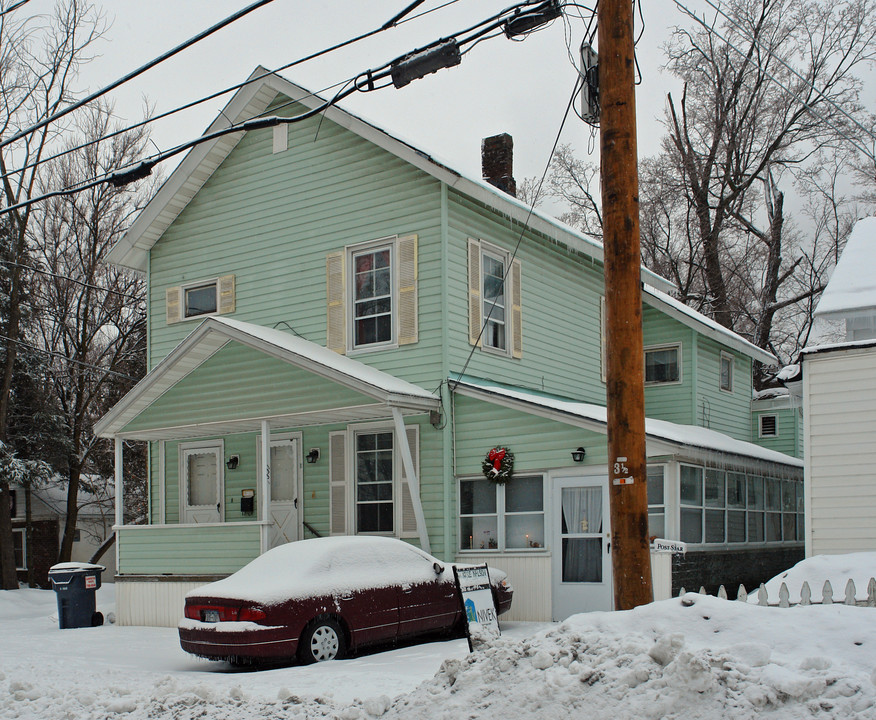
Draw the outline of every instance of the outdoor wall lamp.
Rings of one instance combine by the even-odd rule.
[[[308,464],[312,464],[316,463],[320,457],[320,452],[319,448],[311,448],[305,457]]]
[[[582,447],[578,447],[578,448],[570,453],[574,462],[583,462],[586,454],[586,450]]]
[[[228,470],[235,470],[239,465],[239,459],[240,461],[239,455],[232,455],[228,457],[225,464]]]

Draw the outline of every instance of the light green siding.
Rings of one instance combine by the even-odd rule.
[[[710,339],[700,336],[697,342],[698,359],[697,364],[697,412],[695,424],[721,432],[737,439],[746,441],[750,439],[749,425],[752,393],[751,359],[734,352]],[[720,390],[720,360],[722,351],[733,358],[734,367],[732,392]]]
[[[237,303],[233,318],[266,326],[290,327],[307,339],[324,346],[326,337],[326,255],[352,244],[398,235],[418,234],[419,243],[420,342],[394,350],[367,353],[367,363],[415,382],[430,381],[440,373],[441,202],[440,184],[421,171],[321,117],[289,126],[289,151],[273,154],[271,128],[248,132],[159,240],[150,253],[150,368],[197,326],[196,320],[165,324],[165,292],[168,287],[234,273]],[[281,112],[292,114],[301,109],[291,106]]]
[[[259,555],[259,526],[254,524],[240,525],[229,524],[225,526],[188,526],[176,528],[166,526],[122,528],[118,532],[120,574],[148,575],[171,574],[198,575],[231,574]]]
[[[685,424],[692,424],[694,413],[694,401],[697,376],[694,345],[697,337],[694,332],[679,322],[666,316],[648,305],[643,308],[643,332],[645,348],[680,343],[681,382],[656,385],[650,385],[645,388],[645,411],[647,417]]]
[[[265,355],[261,352],[232,341],[178,383],[126,426],[126,430],[134,431],[149,428],[211,422],[243,417],[273,416],[293,412],[317,411],[339,406],[373,404],[375,400],[306,371]]]
[[[802,443],[803,430],[800,410],[795,408],[778,408],[760,411],[755,409],[751,416],[751,441],[763,447],[790,455],[799,458],[803,458]],[[760,419],[761,415],[776,415],[777,436],[773,437],[759,437]]]

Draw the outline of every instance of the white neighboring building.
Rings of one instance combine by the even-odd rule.
[[[804,420],[805,498],[805,548],[807,556],[876,550],[876,218],[867,218],[857,223],[815,312],[819,321],[842,321],[845,325],[845,341],[808,347],[801,353]]]

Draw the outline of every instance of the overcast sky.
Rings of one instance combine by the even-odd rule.
[[[480,42],[456,68],[445,69],[398,90],[392,88],[348,98],[342,106],[440,158],[467,175],[480,176],[479,151],[481,138],[506,131],[515,138],[515,178],[540,175],[557,132],[576,77],[567,46],[576,54],[586,30],[583,21],[573,20],[568,28],[560,21],[519,43],[500,36]],[[144,97],[160,112],[241,81],[259,64],[272,69],[383,24],[405,6],[410,0],[275,0],[112,93],[118,114],[128,122],[141,118]],[[97,57],[83,71],[83,81],[91,90],[114,80],[244,6],[249,0],[117,0],[102,4],[110,25]],[[479,21],[512,4],[507,0],[459,0],[455,4],[321,59],[285,71],[286,77],[310,89],[321,89]],[[683,20],[669,0],[645,8],[645,31],[638,48],[644,78],[638,97],[641,154],[651,153],[662,131],[656,120],[662,115],[667,80],[660,74],[660,45],[668,35],[667,25]],[[155,125],[152,138],[162,150],[200,134],[227,101],[227,95]],[[582,155],[598,141],[590,139],[590,128],[572,115],[566,125],[562,141],[571,143]],[[35,13],[50,6],[49,0],[35,0],[16,12]],[[413,14],[440,5],[442,0],[429,0]]]

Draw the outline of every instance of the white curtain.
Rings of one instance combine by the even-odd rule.
[[[583,488],[563,488],[562,493],[562,508],[564,529],[562,542],[563,564],[563,582],[602,582],[602,541],[603,508],[602,487],[585,487]]]

